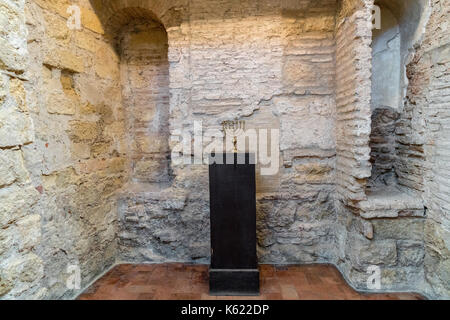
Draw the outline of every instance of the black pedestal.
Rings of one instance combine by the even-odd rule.
[[[210,281],[210,295],[259,295],[259,271],[257,266],[256,245],[256,207],[255,168],[254,161],[251,161],[252,154],[229,154],[227,159],[227,154],[215,155],[223,159],[223,164],[216,163],[210,164],[209,172],[210,184],[210,209],[211,231],[211,254]]]

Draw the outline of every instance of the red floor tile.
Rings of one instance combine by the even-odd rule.
[[[378,300],[382,299],[399,300],[414,300],[423,299],[420,295],[412,293],[398,293],[374,294],[358,293],[349,286],[335,267],[330,265],[278,266],[260,265],[261,283],[261,295],[249,297],[210,296],[208,284],[208,265],[188,265],[176,263],[174,264],[144,265],[134,265],[126,264],[117,266],[111,270],[79,296],[79,300],[173,300],[177,299],[186,300],[214,300],[218,299],[229,300],[245,299],[272,300],[358,300],[362,299]]]

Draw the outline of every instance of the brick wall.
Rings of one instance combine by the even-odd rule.
[[[355,11],[341,13],[336,32],[336,144],[337,160],[336,164],[337,192],[339,198],[346,204],[366,199],[365,190],[367,179],[371,174],[369,139],[371,131],[370,120],[371,115],[370,102],[371,85],[370,81],[371,59],[371,30],[367,26],[370,15],[370,10],[366,8]],[[366,1],[365,5],[369,7],[371,3]],[[347,8],[344,4],[343,9]]]
[[[430,286],[429,294],[434,297],[444,298],[450,296],[449,276],[450,262],[449,240],[450,236],[450,190],[448,180],[450,150],[448,140],[450,120],[449,113],[449,93],[448,84],[450,80],[449,65],[450,31],[445,27],[450,13],[450,4],[446,1],[432,0],[431,14],[421,46],[417,49],[415,57],[408,67],[408,74],[410,82],[407,105],[410,117],[409,123],[415,134],[405,138],[412,152],[418,153],[418,148],[423,148],[423,158],[413,157],[415,159],[408,168],[410,175],[418,179],[417,175],[424,170],[423,183],[425,205],[427,206],[427,220],[425,226],[425,278]]]

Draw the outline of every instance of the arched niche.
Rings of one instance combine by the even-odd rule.
[[[115,7],[103,7],[102,14],[110,13],[104,21],[105,36],[114,47],[120,59],[120,76],[126,133],[128,137],[128,151],[130,174],[130,181],[140,183],[161,183],[170,181],[169,169],[170,165],[169,136],[169,73],[168,50],[168,38],[165,26],[154,12],[142,7],[121,7],[116,5],[122,1],[117,1]]]
[[[372,175],[368,182],[368,190],[375,190],[381,187],[397,185],[397,173],[395,169],[398,156],[398,125],[404,111],[404,107],[408,82],[406,74],[406,67],[412,58],[414,51],[414,46],[421,40],[422,30],[427,18],[426,1],[420,0],[380,0],[374,2],[380,9],[381,29],[375,28],[372,33],[372,69],[371,104],[372,118],[370,142],[371,151]]]

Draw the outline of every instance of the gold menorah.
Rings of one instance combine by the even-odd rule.
[[[226,136],[228,135],[233,136],[233,142],[234,148],[233,152],[236,153],[238,152],[237,145],[237,137],[245,132],[245,121],[235,120],[231,120],[233,121],[226,121],[222,122],[223,130]]]

